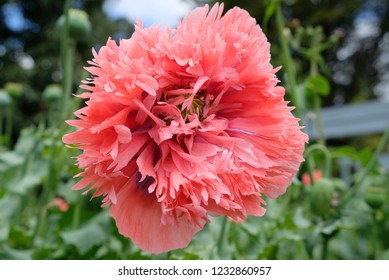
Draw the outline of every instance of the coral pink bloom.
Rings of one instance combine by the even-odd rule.
[[[78,118],[67,123],[80,129],[63,137],[65,143],[74,145],[83,151],[76,161],[83,172],[79,174],[82,178],[73,188],[77,190],[89,186],[89,190],[95,190],[94,196],[105,195],[104,205],[110,205],[110,212],[115,220],[120,233],[131,238],[140,248],[153,253],[158,253],[187,246],[194,235],[208,222],[208,216],[226,215],[230,221],[241,222],[249,215],[261,216],[265,214],[263,195],[274,198],[285,192],[303,159],[302,155],[307,138],[284,99],[284,88],[277,86],[276,70],[270,63],[270,45],[261,29],[245,10],[234,8],[222,16],[223,5],[216,4],[210,11],[208,6],[197,8],[186,16],[175,30],[153,26],[144,29],[139,22],[131,39],[120,41],[119,46],[111,39],[97,52],[93,50],[94,58],[86,69],[93,75],[82,88],[89,90],[80,97],[87,99],[86,106],[74,113]]]
[[[304,173],[302,176],[302,183],[306,186],[310,186],[312,184],[311,181],[310,177],[308,173]],[[321,171],[322,170],[314,170],[313,173],[314,182],[317,182],[322,179],[323,175]]]

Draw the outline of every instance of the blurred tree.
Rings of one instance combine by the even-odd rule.
[[[325,52],[324,57],[329,67],[329,75],[332,87],[331,93],[325,100],[325,105],[338,104],[379,97],[389,99],[389,82],[389,60],[388,56],[389,44],[389,0],[347,0],[343,1],[333,0],[282,0],[283,13],[291,30],[297,26],[322,26],[325,34],[329,36],[336,33],[340,39],[339,43]],[[260,1],[242,0],[224,0],[225,10],[238,6],[247,10],[265,30],[270,42],[272,42],[272,50],[274,54],[278,52],[278,41],[274,18],[271,18],[266,27],[262,24],[265,17],[267,4],[275,0]],[[212,3],[221,1],[214,1],[194,0],[200,5],[208,2]],[[275,55],[274,65],[280,65],[283,61],[277,61],[278,55]],[[294,58],[299,61],[299,54],[294,52]]]
[[[60,61],[60,35],[55,25],[57,20],[63,12],[64,1],[31,0],[8,0],[0,2],[0,89],[8,82],[17,82],[23,84],[24,94],[17,103],[20,113],[17,126],[39,119],[39,115],[44,105],[42,101],[42,93],[46,85],[61,82]],[[86,61],[92,57],[91,48],[97,49],[104,44],[109,36],[115,39],[130,37],[133,31],[133,26],[124,19],[113,21],[109,20],[102,10],[103,0],[75,0],[71,2],[73,8],[81,9],[88,13],[92,26],[92,33],[90,37],[77,42],[76,60],[80,66],[80,71],[76,73],[74,91],[76,91],[81,79],[81,66],[86,65]]]

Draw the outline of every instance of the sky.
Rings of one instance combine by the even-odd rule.
[[[141,19],[145,27],[149,26],[153,24],[158,25],[160,24],[164,26],[168,25],[171,27],[176,27],[179,18],[181,18],[191,10],[195,5],[189,0],[184,1],[180,0],[106,0],[103,8],[107,15],[112,19],[125,18],[132,22]]]

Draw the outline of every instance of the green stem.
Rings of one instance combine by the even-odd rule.
[[[76,204],[74,210],[73,214],[73,218],[72,225],[74,229],[76,229],[78,228],[80,224],[81,208],[81,204],[80,202]]]
[[[217,245],[217,250],[219,257],[222,255],[222,249],[225,237],[225,233],[227,224],[227,217],[223,217],[221,228]]]
[[[3,112],[0,112],[0,147],[3,143],[2,141],[3,139],[3,123],[4,119]]]
[[[314,100],[314,109],[316,117],[316,123],[318,135],[318,143],[324,145],[325,145],[324,129],[323,127],[321,115],[321,101],[320,97],[318,93],[315,93]],[[318,65],[316,61],[315,56],[314,56],[310,58],[310,75],[313,76],[317,76],[318,74]],[[314,47],[317,49],[318,47],[319,46]]]
[[[51,194],[54,193],[58,183],[57,165],[54,161],[58,158],[57,147],[57,142],[60,136],[58,127],[52,126],[51,152],[49,162],[48,176],[43,188],[43,193],[40,200],[40,204],[37,222],[33,237],[32,242],[35,243],[39,235],[44,235],[44,230],[46,223],[46,210]],[[71,93],[73,60],[74,43],[70,41],[68,34],[69,18],[69,10],[71,1],[67,0],[64,5],[65,21],[65,26],[61,40],[61,57],[63,77],[63,85],[64,93],[62,97],[62,109],[59,120],[62,124],[69,106],[70,97]]]
[[[325,145],[324,129],[323,127],[321,115],[321,102],[320,98],[318,94],[315,94],[314,99],[314,109],[316,117],[316,123],[318,135],[318,143],[322,145]]]
[[[316,57],[314,56],[312,57],[310,57],[310,75],[312,76],[316,76],[318,73],[318,66],[316,61],[314,57]],[[315,48],[318,48],[316,45]]]
[[[324,156],[325,161],[323,171],[323,177],[325,178],[329,178],[332,164],[331,163],[331,155],[329,151],[326,146],[319,144],[315,144],[310,146],[305,150],[304,156],[307,161],[309,175],[312,183],[313,181],[314,183],[314,175],[313,177],[314,168],[313,163],[311,158],[311,154],[315,152],[321,152]]]
[[[294,113],[299,119],[301,116],[301,109],[302,107],[300,103],[299,99],[297,95],[296,86],[295,72],[293,68],[293,64],[288,44],[287,39],[284,33],[285,23],[284,25],[284,20],[281,9],[281,3],[279,2],[275,4],[276,6],[276,20],[277,30],[281,46],[282,53],[284,58],[285,66],[286,71],[288,79],[291,98],[292,103],[295,106]]]
[[[12,143],[13,122],[13,116],[12,103],[6,110],[6,128],[5,126],[6,134],[6,143],[9,149],[11,149]]]
[[[322,239],[322,245],[321,260],[326,260],[328,256],[328,245],[330,238],[331,237],[325,236],[323,234]]]
[[[54,161],[56,157],[56,144],[58,136],[56,131],[55,133],[54,131],[51,146],[51,152],[48,164],[49,164],[48,176],[43,186],[43,192],[39,204],[39,209],[37,223],[32,239],[33,245],[36,241],[38,236],[43,236],[45,231],[47,207],[49,203],[50,196],[55,189],[57,184],[57,170]]]
[[[72,93],[73,77],[74,62],[75,42],[73,41],[69,41],[66,52],[66,57],[67,57],[63,67],[64,80],[63,89],[64,89],[62,103],[62,109],[61,120],[60,118],[61,123],[67,118],[70,113],[70,102]]]
[[[62,108],[59,121],[63,124],[63,120],[65,120],[69,113],[69,105],[72,92],[73,76],[74,61],[75,43],[69,36],[69,10],[71,1],[67,0],[64,5],[65,21],[65,25],[63,31],[61,35],[61,59],[63,79],[62,83],[63,89],[63,93],[61,103]]]

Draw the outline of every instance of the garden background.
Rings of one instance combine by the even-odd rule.
[[[107,9],[116,0],[32,1],[5,0],[0,5],[0,259],[389,259],[389,165],[384,163],[388,148],[389,129],[380,129],[371,132],[328,138],[322,107],[337,106],[335,122],[341,122],[345,117],[341,107],[356,104],[362,105],[375,100],[380,107],[388,105],[389,95],[389,2],[384,0],[346,0],[224,1],[226,10],[234,6],[246,9],[260,24],[271,44],[272,65],[284,67],[276,74],[287,91],[286,97],[296,108],[293,112],[308,127],[312,126],[316,132],[311,138],[305,153],[306,160],[285,195],[268,202],[266,215],[262,217],[250,217],[243,224],[225,223],[224,218],[211,218],[212,222],[198,233],[187,248],[156,255],[143,252],[128,239],[120,235],[106,208],[101,208],[101,200],[70,189],[78,179],[72,177],[78,173],[74,158],[78,152],[74,149],[67,149],[60,139],[72,129],[63,122],[71,117],[71,112],[80,107],[82,100],[72,97],[71,93],[80,93],[79,83],[88,76],[82,68],[92,56],[91,48],[99,49],[110,36],[116,40],[130,37],[134,29],[133,23],[124,18],[114,19],[108,17]],[[69,33],[63,31],[67,25],[63,15],[69,8],[80,9],[89,15],[89,23],[82,13],[69,12]],[[208,1],[187,2],[190,6],[202,5]],[[371,117],[371,113],[367,110],[360,113],[364,119]],[[389,126],[389,117],[375,120]],[[150,4],[150,15],[159,13]],[[361,126],[356,119],[350,126]],[[62,29],[58,20],[62,16]]]

